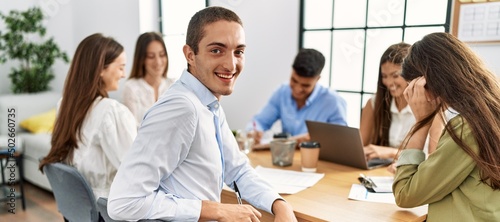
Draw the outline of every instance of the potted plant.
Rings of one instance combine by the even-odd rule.
[[[66,64],[69,60],[67,54],[59,49],[58,45],[54,41],[52,37],[44,41],[43,38],[47,30],[42,23],[44,17],[42,11],[39,7],[34,7],[24,11],[11,10],[8,15],[0,12],[0,17],[5,22],[6,28],[5,32],[0,31],[0,63],[4,63],[8,60],[17,60],[21,63],[19,67],[14,67],[9,74],[12,84],[11,88],[14,93],[34,93],[49,90],[49,83],[55,77],[51,68],[57,59],[62,59]]]

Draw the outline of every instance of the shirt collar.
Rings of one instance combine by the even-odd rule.
[[[446,121],[449,121],[458,115],[459,115],[459,112],[452,108],[453,107],[448,107],[445,111],[445,113],[444,111]]]
[[[318,83],[317,82],[310,96],[306,99],[306,103],[305,105],[307,106],[311,104],[318,96],[319,95],[320,87]]]
[[[191,90],[198,98],[202,103],[202,104],[206,106],[218,104],[219,104],[217,99],[209,89],[199,81],[199,80],[186,70],[184,70],[180,78],[179,79],[185,87]],[[218,106],[216,107],[213,108],[218,108]]]
[[[151,86],[146,82],[144,78],[139,78],[137,79],[140,85],[143,85],[141,86],[148,90],[155,90],[151,87],[153,86]]]
[[[412,113],[411,109],[409,105],[406,105],[400,112],[398,109],[396,105],[395,100],[393,97],[391,100],[391,105],[390,109],[391,113],[399,113],[403,114],[408,113],[412,114]]]

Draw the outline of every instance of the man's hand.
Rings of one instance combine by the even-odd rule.
[[[278,200],[275,200],[272,206],[272,211],[275,216],[275,222],[297,222],[297,220],[293,212],[293,210],[290,204],[289,204],[283,200],[280,199],[276,199]]]
[[[253,130],[252,132],[251,130],[247,136],[250,137],[252,137],[254,141],[254,145],[256,145],[260,144],[263,134],[263,133],[264,132],[260,131]]]
[[[259,222],[262,214],[252,206],[247,204],[237,205],[239,204],[223,204],[211,201],[204,200],[202,203],[202,207],[200,217],[200,221],[205,221],[216,220],[220,222],[247,221],[255,222]]]

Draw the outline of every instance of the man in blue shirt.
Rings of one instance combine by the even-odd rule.
[[[220,7],[208,7],[194,14],[189,23],[186,38],[186,44],[183,49],[188,66],[176,83],[172,85],[146,113],[134,143],[124,158],[112,183],[108,204],[108,212],[111,218],[118,220],[160,219],[167,221],[258,221],[262,214],[253,207],[262,209],[275,215],[275,221],[297,222],[292,207],[262,179],[250,165],[247,157],[241,152],[226,120],[223,108],[219,104],[220,98],[231,94],[236,80],[243,69],[245,61],[245,35],[240,18],[233,11]],[[251,204],[221,204],[220,199],[224,183],[233,188],[237,185],[242,198]]]
[[[265,107],[257,114],[247,126],[247,130],[255,130],[254,134],[255,144],[259,144],[264,130],[269,130],[277,120],[281,120],[282,128],[282,132],[292,135],[296,140],[300,141],[309,140],[309,136],[306,128],[305,120],[311,120],[346,125],[346,101],[335,91],[318,84],[321,72],[325,63],[325,58],[322,53],[314,49],[301,49],[295,58],[292,67],[292,72],[289,84],[284,84],[276,90]]]

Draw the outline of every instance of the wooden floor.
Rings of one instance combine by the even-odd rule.
[[[22,204],[20,199],[17,199],[15,206],[15,214],[9,212],[10,207],[6,202],[2,202],[0,206],[0,221],[5,222],[64,222],[62,215],[58,212],[56,203],[52,193],[36,186],[26,181],[24,184],[25,194],[26,208],[24,211],[22,208]],[[19,186],[14,186],[17,191]]]

